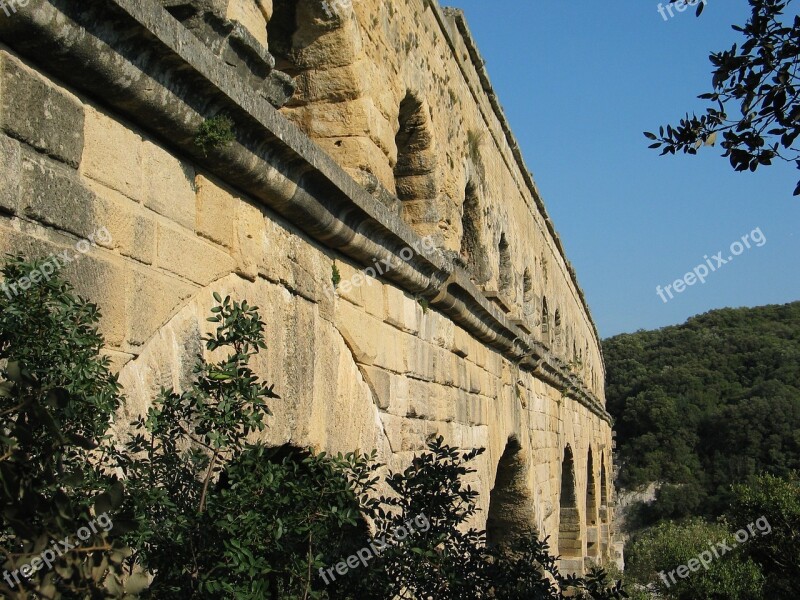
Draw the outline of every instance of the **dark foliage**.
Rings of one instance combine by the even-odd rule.
[[[760,166],[771,165],[774,160],[793,161],[800,170],[800,147],[796,144],[800,131],[800,72],[800,15],[788,16],[793,0],[749,0],[752,15],[744,26],[733,26],[744,38],[740,44],[735,44],[728,50],[712,53],[709,58],[713,66],[712,91],[698,96],[712,103],[701,116],[687,114],[677,125],[661,127],[658,133],[645,132],[645,136],[653,141],[650,148],[662,148],[662,154],[681,152],[694,155],[702,145],[712,145],[718,141],[735,171],[755,170]],[[800,196],[800,181],[793,193]],[[698,16],[704,6],[702,1],[698,6]]]
[[[646,521],[695,515],[719,516],[731,500],[730,485],[747,481],[763,472],[785,477],[800,466],[800,303],[749,309],[724,309],[692,318],[684,325],[617,336],[603,342],[608,374],[607,385],[608,408],[616,420],[621,486],[629,489],[655,481],[665,483]]]

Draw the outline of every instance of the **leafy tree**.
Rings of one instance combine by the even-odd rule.
[[[793,161],[800,170],[800,147],[796,144],[800,130],[800,72],[800,16],[785,15],[793,0],[748,0],[751,7],[751,16],[744,26],[732,26],[745,37],[741,44],[735,44],[728,50],[712,53],[710,59],[714,68],[711,91],[698,96],[712,103],[701,116],[687,115],[675,126],[661,127],[658,133],[645,132],[645,136],[652,140],[651,148],[662,148],[661,155],[681,152],[694,155],[702,145],[714,145],[721,134],[720,144],[735,171],[755,171],[759,166],[771,165],[774,160]],[[793,194],[800,195],[800,180]],[[698,7],[698,15],[704,5],[702,1]]]
[[[723,309],[692,318],[683,325],[617,336],[603,341],[607,370],[608,411],[616,418],[621,487],[631,490],[658,481],[661,487],[657,501],[640,514],[642,524],[696,515],[714,518],[724,514],[732,500],[731,484],[745,482],[764,472],[783,477],[800,468],[800,303],[747,309]]]
[[[757,565],[737,548],[717,558],[710,548],[718,542],[733,541],[733,534],[723,524],[710,524],[698,519],[680,523],[663,523],[639,535],[626,549],[626,574],[628,581],[644,585],[655,597],[679,600],[754,600],[762,597],[763,576]],[[675,570],[684,565],[689,576],[682,578]],[[705,565],[701,563],[699,557],[705,558]]]
[[[754,523],[763,527],[752,536],[743,548],[749,558],[758,565],[766,580],[764,597],[769,598],[794,598],[800,579],[800,480],[795,473],[786,478],[779,478],[769,475],[760,476],[751,484],[741,484],[734,486],[732,504],[726,516],[731,530],[736,531]]]
[[[389,546],[372,566],[371,574],[360,592],[376,598],[424,598],[432,596],[444,600],[463,598],[483,598],[489,587],[486,566],[485,533],[466,526],[478,511],[476,504],[478,492],[464,483],[463,478],[476,471],[466,465],[484,452],[483,448],[462,452],[445,444],[443,438],[439,437],[428,443],[428,451],[415,458],[410,466],[401,473],[390,473],[386,480],[395,495],[382,498],[376,514],[377,537],[387,540]],[[408,522],[423,518],[423,524],[400,541],[394,533]]]
[[[1,597],[14,599],[37,598],[54,599],[123,597],[126,593],[122,585],[123,561],[130,552],[118,539],[125,527],[115,512],[122,500],[122,485],[109,475],[109,448],[107,432],[110,416],[120,404],[119,384],[108,368],[108,358],[98,356],[104,343],[96,325],[101,315],[96,306],[74,295],[72,288],[62,281],[41,278],[41,262],[14,257],[1,269],[5,282],[19,281],[38,272],[39,283],[16,287],[17,293],[0,295],[0,549],[5,573],[0,585]],[[128,580],[127,593],[134,594],[147,582],[139,575]],[[113,528],[86,528],[104,514],[103,523],[113,523]],[[16,574],[24,564],[37,568],[28,578]]]

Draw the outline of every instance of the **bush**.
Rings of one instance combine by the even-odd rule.
[[[717,558],[713,557],[706,570],[702,565],[684,579],[674,574],[675,584],[670,576],[679,566],[687,565],[705,552],[711,554],[710,547],[718,542],[733,541],[733,535],[723,524],[709,524],[699,518],[681,524],[666,522],[641,534],[628,546],[626,554],[626,576],[628,581],[645,586],[660,597],[684,600],[751,600],[761,597],[763,577],[757,565],[745,555],[739,547]]]
[[[116,511],[122,499],[122,485],[109,475],[109,442],[106,433],[111,415],[120,404],[118,380],[109,372],[107,359],[98,357],[104,341],[96,329],[100,314],[96,306],[76,297],[68,283],[48,279],[26,287],[18,286],[15,294],[0,295],[0,500],[0,547],[5,572],[0,587],[2,598],[19,599],[38,597],[51,599],[125,597],[121,582],[123,559],[131,552],[118,540],[126,526]],[[40,269],[41,263],[12,257],[1,271],[6,282],[17,281]],[[145,583],[142,577],[129,578],[127,593],[134,594]],[[36,569],[27,579],[17,572],[26,564]]]

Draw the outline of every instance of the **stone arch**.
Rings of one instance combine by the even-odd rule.
[[[439,218],[436,209],[438,191],[435,174],[435,160],[430,112],[425,102],[412,92],[408,92],[399,104],[397,132],[395,138],[397,157],[393,170],[396,195],[402,202],[403,219],[422,235],[435,233],[435,230],[423,225],[428,224],[435,228]]]
[[[587,481],[585,509],[587,533],[587,557],[597,560],[600,551],[599,536],[599,519],[597,495],[597,483],[595,475],[595,466],[591,445],[588,450],[587,461]]]
[[[511,301],[514,301],[513,284],[513,268],[510,247],[506,237],[505,233],[501,233],[498,245],[498,254],[499,258],[498,271],[498,288],[505,298]]]
[[[600,527],[599,531],[600,541],[600,549],[601,557],[611,557],[611,540],[609,523],[611,519],[611,508],[609,504],[609,492],[607,470],[605,458],[605,453],[601,451],[600,468],[600,504],[599,511]]]
[[[478,193],[478,189],[474,182],[468,181],[465,188],[464,201],[462,211],[462,232],[460,250],[460,257],[462,262],[472,278],[478,283],[485,283],[488,278],[488,261],[485,248],[482,242],[483,218],[482,209]]]
[[[550,329],[549,313],[549,309],[546,295],[545,297],[544,295],[542,305],[542,311],[541,322],[542,332],[546,337],[549,333]]]
[[[583,572],[583,541],[581,535],[581,518],[577,499],[575,467],[573,453],[570,446],[566,444],[563,455],[561,474],[558,552],[561,559],[562,567],[566,572]]]
[[[526,267],[523,274],[523,314],[527,317],[534,316],[535,310],[535,303],[533,289],[533,280],[530,268]]]
[[[326,321],[304,338],[302,344],[296,343],[297,329],[293,324],[298,318],[308,323],[313,317],[312,305],[286,292],[286,288],[263,279],[252,282],[232,274],[215,281],[193,295],[156,331],[150,335],[137,356],[122,367],[118,375],[127,399],[115,418],[114,433],[124,436],[131,421],[147,412],[153,399],[163,386],[181,391],[192,378],[196,354],[205,352],[201,336],[210,328],[206,320],[213,305],[212,290],[239,300],[248,299],[269,310],[271,318],[267,320],[268,347],[252,359],[252,367],[255,373],[271,384],[281,396],[293,398],[293,402],[275,402],[269,406],[273,414],[268,419],[268,427],[250,441],[260,441],[269,446],[288,444],[333,452],[348,452],[356,448],[376,448],[381,462],[393,454],[380,418],[377,399],[353,354],[352,343],[346,339],[347,331]],[[329,368],[325,377],[320,377],[320,368]]]
[[[491,545],[502,544],[510,541],[517,535],[533,532],[536,522],[534,503],[528,484],[528,458],[516,437],[512,436],[508,441],[497,467],[494,486],[491,492],[486,529],[487,533],[487,542]]]

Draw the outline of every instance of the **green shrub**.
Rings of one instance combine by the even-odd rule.
[[[64,282],[47,278],[13,294],[0,295],[0,546],[4,576],[0,583],[2,598],[19,599],[42,597],[51,599],[124,597],[121,581],[123,559],[131,553],[118,538],[125,530],[125,522],[117,513],[122,497],[122,485],[109,475],[109,440],[106,436],[110,417],[120,404],[119,384],[108,368],[108,359],[98,357],[104,342],[96,327],[100,314],[96,306],[74,295],[72,288]],[[1,271],[6,282],[17,281],[40,269],[41,262],[11,258]],[[135,593],[146,583],[137,576],[129,580],[127,593]],[[39,567],[28,579],[14,573],[24,565]],[[91,524],[96,525],[84,535],[78,533]],[[56,556],[52,540],[58,540]],[[61,541],[76,547],[69,550]]]
[[[233,130],[234,122],[230,117],[224,114],[221,114],[214,117],[207,119],[201,124],[195,137],[195,144],[202,150],[204,154],[207,154],[209,149],[214,149],[227,146],[237,138]]]
[[[698,518],[681,524],[665,522],[640,534],[626,549],[626,576],[629,581],[646,586],[661,597],[685,600],[751,600],[762,597],[763,577],[757,565],[747,557],[742,548],[736,547],[732,533],[722,524],[710,524]],[[704,551],[711,559],[707,569],[697,562],[697,568],[682,579],[675,570],[679,567],[690,565],[690,561],[697,560]],[[717,548],[716,543],[727,543],[733,548],[716,557],[711,548]]]

